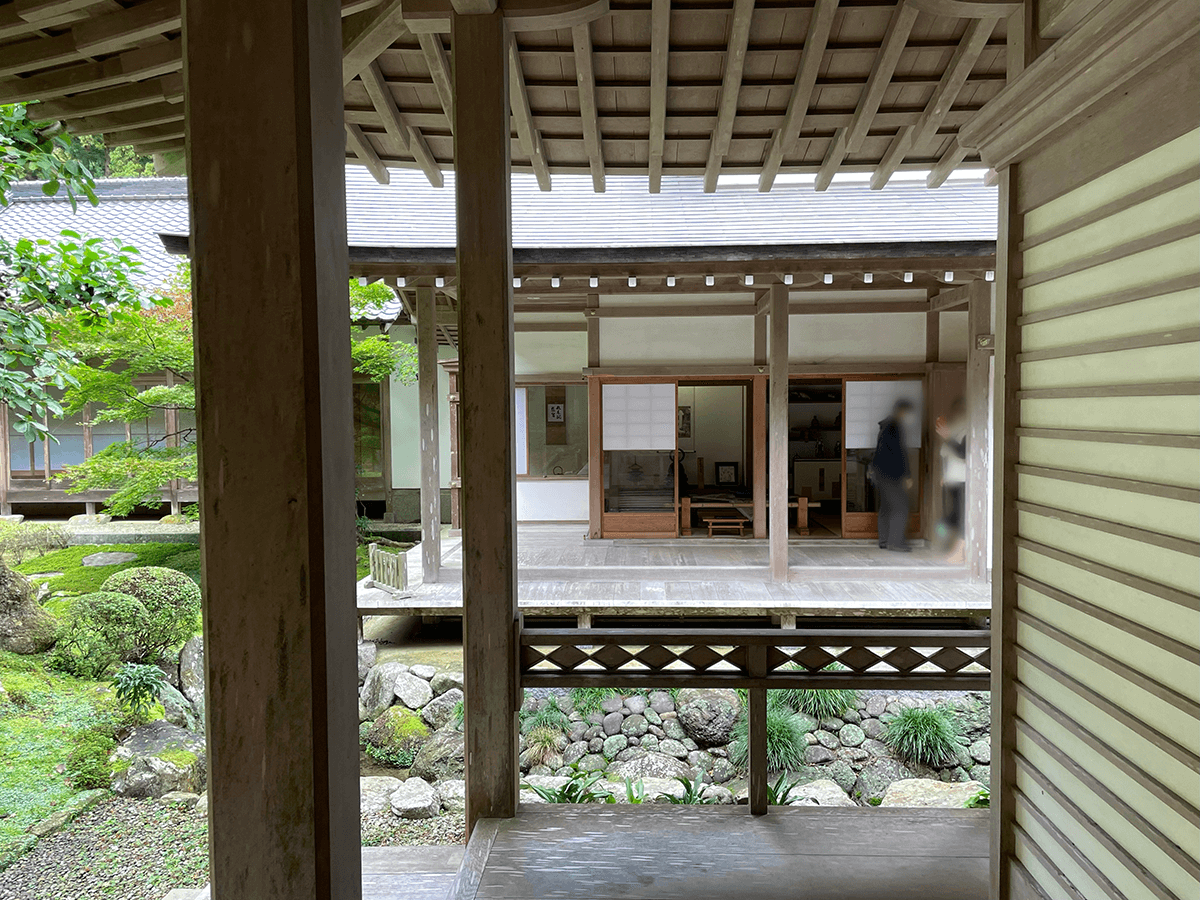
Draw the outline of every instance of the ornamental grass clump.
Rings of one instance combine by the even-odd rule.
[[[560,707],[556,698],[550,697],[538,708],[528,712],[522,711],[521,716],[521,732],[527,734],[535,729],[544,728],[553,729],[563,732],[569,731],[571,724],[570,718]]]
[[[851,689],[828,688],[824,689],[798,689],[778,689],[771,692],[770,696],[773,702],[809,716],[819,721],[823,719],[839,717],[845,712],[856,707],[860,698],[859,692]],[[827,672],[846,671],[845,666],[835,662],[824,667],[821,671]],[[792,670],[800,670],[799,666],[793,663],[785,667]]]
[[[954,760],[958,746],[958,730],[951,718],[939,708],[911,708],[902,710],[886,722],[882,740],[903,760],[932,767],[944,765]]]
[[[803,764],[806,745],[805,735],[811,730],[812,722],[803,715],[779,704],[768,704],[766,718],[767,763],[769,771],[784,771],[796,768]],[[730,763],[741,769],[746,769],[748,762],[748,716],[743,712],[734,727],[734,739],[728,747]]]

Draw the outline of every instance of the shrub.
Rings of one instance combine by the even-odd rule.
[[[521,783],[520,788],[534,790],[546,803],[583,803],[594,802],[615,803],[616,799],[611,792],[603,788],[593,789],[597,782],[603,778],[603,773],[597,772],[588,773],[576,769],[565,784],[557,788],[536,786],[526,783]]]
[[[958,731],[951,718],[939,708],[912,708],[902,710],[887,722],[883,734],[883,741],[904,760],[932,767],[942,765],[954,759],[956,754]]]
[[[116,672],[112,680],[117,698],[122,705],[136,720],[144,721],[147,714],[154,705],[166,681],[166,676],[162,669],[156,666],[127,663]]]
[[[772,701],[809,716],[819,721],[826,718],[838,717],[847,710],[855,707],[859,700],[859,692],[851,689],[778,689],[769,693]],[[845,667],[835,662],[824,667],[821,671],[846,671]],[[785,668],[799,670],[799,666],[793,663]]]
[[[201,590],[191,578],[173,569],[158,567],[136,567],[115,573],[104,582],[102,590],[124,593],[140,600],[148,611],[148,622],[138,636],[137,643],[142,659],[154,660],[169,647],[183,643],[196,633],[201,611]]]
[[[768,704],[766,719],[767,751],[768,770],[783,771],[797,767],[803,763],[806,746],[805,736],[811,728],[811,722],[802,715],[784,706]],[[730,762],[744,770],[748,763],[748,715],[742,714],[735,725],[734,738],[728,748]]]
[[[18,564],[30,556],[41,556],[51,551],[68,547],[68,536],[66,530],[60,525],[33,523],[16,523],[0,522],[0,563]]]
[[[74,788],[81,790],[107,788],[110,782],[111,772],[109,757],[115,746],[115,742],[111,735],[101,729],[90,729],[79,733],[74,737],[73,745],[66,759],[65,773]]]
[[[51,659],[53,666],[61,671],[79,677],[100,679],[121,662],[138,658],[138,637],[148,625],[149,615],[142,601],[126,594],[111,592],[97,592],[75,598],[67,609]]]
[[[551,697],[537,709],[527,712],[521,711],[521,732],[527,734],[536,729],[552,729],[563,732],[568,731],[572,724],[568,716],[560,707],[556,698]]]

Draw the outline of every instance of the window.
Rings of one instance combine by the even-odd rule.
[[[517,475],[531,477],[586,477],[588,450],[588,393],[585,385],[530,385],[517,388],[515,402]]]

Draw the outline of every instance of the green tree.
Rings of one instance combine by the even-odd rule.
[[[62,122],[39,122],[29,117],[26,104],[0,105],[0,206],[7,205],[11,182],[22,180],[40,180],[45,182],[42,189],[46,195],[53,196],[64,189],[74,209],[77,203],[77,195],[83,195],[93,205],[97,204],[92,171],[87,164],[77,139],[68,133]]]
[[[155,163],[151,157],[138,154],[132,147],[124,145],[109,147],[100,135],[84,135],[77,139],[75,154],[97,177],[124,178],[153,177],[156,173]]]

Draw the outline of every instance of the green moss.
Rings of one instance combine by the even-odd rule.
[[[367,546],[359,544],[356,548],[356,579],[360,580],[370,574],[369,550]]]
[[[166,748],[154,755],[158,758],[177,766],[181,768],[189,768],[195,765],[198,760],[197,754],[183,748]]]
[[[132,761],[130,758],[122,757],[115,760],[111,763],[111,770],[113,774],[120,774],[125,772],[130,768]]]
[[[199,575],[199,551],[195,545],[172,543],[142,543],[138,544],[79,545],[48,553],[17,566],[16,570],[26,575],[47,572],[62,572],[46,582],[52,592],[59,591],[86,593],[98,591],[105,580],[117,572],[136,567],[159,566],[176,569],[198,581]],[[98,552],[131,552],[137,554],[137,558],[128,562],[105,566],[86,567],[82,565],[82,558]]]

